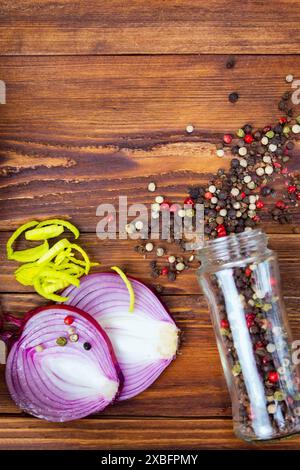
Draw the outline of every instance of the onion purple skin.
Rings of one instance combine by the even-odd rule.
[[[62,305],[50,305],[32,310],[25,315],[21,328],[10,347],[6,368],[6,382],[11,395],[16,404],[26,412],[40,418],[55,422],[63,422],[81,418],[93,413],[100,412],[107,406],[115,401],[123,382],[123,377],[110,341],[107,335],[100,326],[89,314],[76,308]],[[97,372],[92,376],[98,380],[98,370],[103,361],[103,366],[110,374],[104,378],[113,384],[112,397],[98,397],[99,391],[92,388],[96,384],[92,383],[83,386],[76,384],[74,389],[72,382],[68,382],[69,376],[64,383],[63,376],[55,376],[55,371],[36,367],[44,351],[37,353],[32,345],[27,348],[22,347],[22,342],[26,345],[26,332],[35,343],[39,344],[39,334],[42,328],[34,331],[34,323],[27,323],[42,315],[46,316],[48,312],[62,312],[62,319],[67,315],[71,315],[75,317],[74,325],[78,327],[79,343],[68,343],[68,346],[57,346],[52,336],[49,340],[47,328],[52,321],[54,331],[58,327],[54,313],[45,325],[45,330],[40,338],[42,344],[46,345],[47,341],[51,341],[49,348],[45,347],[48,359],[53,355],[55,364],[63,364],[55,358],[55,354],[62,354],[62,359],[67,357],[71,368],[77,365],[83,357],[85,361],[84,367],[90,367],[91,362],[97,364]],[[74,398],[76,387],[80,392],[93,389],[93,399],[85,395]],[[85,336],[91,343],[93,348],[89,351],[85,351],[80,340],[80,334],[83,342]],[[63,321],[60,327],[61,335],[65,336],[67,328]],[[69,398],[64,389],[64,385],[69,388],[70,392]],[[36,380],[36,376],[41,379],[40,372],[47,380]],[[37,354],[35,362],[31,359],[33,354]],[[100,358],[100,352],[105,353],[105,357]],[[56,337],[60,336],[57,331],[53,333]],[[83,324],[87,328],[80,330]],[[55,380],[51,383],[52,376]]]
[[[155,293],[144,284],[129,276],[135,293],[135,312],[129,312],[129,295],[126,286],[118,274],[111,273],[97,273],[81,277],[81,284],[79,288],[69,287],[62,294],[69,297],[68,304],[83,309],[96,319],[109,336],[115,350],[116,356],[124,376],[124,385],[117,400],[126,400],[135,396],[147,389],[161,374],[175,358],[178,349],[180,332],[170,314],[160,301]],[[167,349],[172,344],[167,353],[160,356],[157,351],[164,347],[164,342]],[[136,340],[136,357],[134,357],[134,351],[130,350],[131,346]],[[143,320],[145,327],[143,332],[142,324],[139,325],[139,320]],[[147,351],[152,359],[147,359]],[[144,347],[143,340],[145,344],[145,352]]]
[[[4,313],[0,318],[0,340],[1,340],[5,343],[8,350],[11,348],[14,342],[18,337],[19,336],[19,332],[23,324],[23,319],[18,318],[10,314],[6,313]],[[4,327],[4,323],[6,323],[17,328],[17,331],[16,329],[12,330],[6,330]]]

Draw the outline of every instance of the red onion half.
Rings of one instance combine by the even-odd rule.
[[[178,347],[179,331],[175,323],[157,297],[148,287],[136,280],[130,279],[135,295],[135,307],[133,312],[129,313],[129,294],[126,285],[118,275],[111,273],[99,273],[86,276],[81,278],[81,284],[79,288],[70,286],[61,294],[70,298],[66,303],[86,311],[97,320],[109,337],[113,346],[116,356],[124,378],[124,383],[117,400],[125,400],[137,395],[149,387],[159,376],[175,357]]]
[[[97,322],[87,314],[75,308],[59,305],[55,305],[37,309],[31,312],[26,316],[20,336],[14,343],[8,355],[6,370],[6,380],[9,391],[13,399],[21,409],[37,417],[52,421],[62,422],[77,419],[102,410],[108,405],[114,401],[119,389],[121,375],[109,339]],[[63,346],[57,344],[57,338],[67,338],[67,343]],[[71,325],[64,324],[67,316],[73,320]],[[78,335],[77,341],[71,341],[71,333]],[[84,348],[91,346],[88,350]]]

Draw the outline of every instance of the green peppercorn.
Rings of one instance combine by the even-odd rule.
[[[241,372],[241,367],[239,363],[236,363],[232,368],[232,373],[234,376],[238,376]]]
[[[65,346],[67,343],[67,339],[64,337],[59,337],[58,339],[57,337],[56,344],[60,346]]]
[[[263,305],[262,310],[266,312],[267,312],[272,309],[272,305],[271,304],[267,304],[267,303]]]
[[[231,334],[229,330],[224,328],[221,328],[220,331],[221,335],[229,337],[231,337]]]
[[[279,401],[280,401],[284,400],[285,396],[283,392],[279,391],[276,391],[274,394],[274,400]]]
[[[241,128],[237,130],[236,135],[241,138],[243,138],[245,135],[245,133],[243,129]]]
[[[268,137],[270,139],[274,137],[275,135],[274,131],[271,130],[269,131],[265,134],[267,138]]]

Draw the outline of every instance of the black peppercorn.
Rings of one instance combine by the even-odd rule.
[[[233,92],[229,94],[228,98],[231,103],[234,103],[238,101],[239,97],[239,96],[237,92]]]
[[[86,350],[90,350],[92,346],[91,345],[89,342],[85,342],[83,345],[84,349]]]
[[[244,125],[243,129],[246,134],[248,134],[252,132],[252,126],[249,124],[245,124],[247,125]]]
[[[259,139],[260,141],[262,137],[262,133],[260,131],[256,131],[254,134],[254,138],[259,141]]]
[[[218,195],[219,200],[226,200],[228,195],[227,192],[223,191],[220,191],[220,193]]]
[[[234,158],[231,160],[231,167],[234,168],[238,168],[240,165],[240,163],[238,159]]]
[[[169,271],[168,274],[168,280],[173,282],[174,281],[176,280],[176,273],[173,271]]]
[[[234,155],[237,155],[239,152],[239,147],[238,145],[234,145],[231,150]]]
[[[278,134],[280,134],[282,131],[282,126],[279,124],[277,124],[274,128],[274,132]]]

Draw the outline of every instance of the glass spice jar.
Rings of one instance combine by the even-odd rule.
[[[277,255],[267,247],[268,237],[260,230],[250,230],[240,234],[227,236],[207,242],[200,252],[201,267],[198,271],[198,278],[209,304],[221,360],[232,401],[234,428],[237,436],[247,441],[279,438],[298,432],[300,428],[300,387],[299,370],[295,360],[298,356],[292,348],[292,340],[282,298]]]

